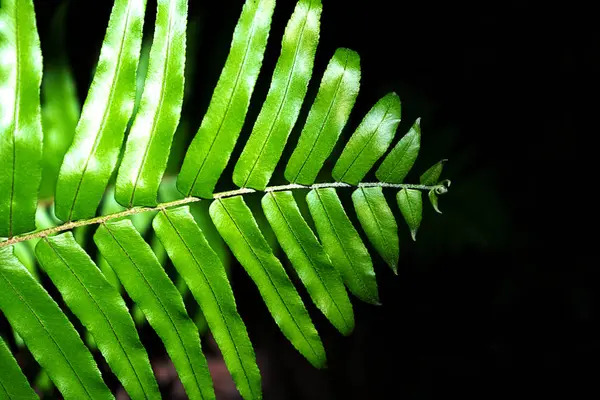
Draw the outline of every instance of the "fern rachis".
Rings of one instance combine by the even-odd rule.
[[[50,113],[59,101],[77,104],[73,90],[53,91],[51,83],[41,86],[44,105],[40,105],[41,55],[32,0],[2,0],[0,12],[0,89],[3,93],[0,126],[0,193],[0,249],[0,311],[65,398],[113,398],[80,334],[38,280],[38,266],[50,277],[66,304],[90,334],[86,343],[95,345],[132,399],[161,397],[135,325],[146,321],[158,333],[190,399],[215,397],[199,338],[201,333],[185,309],[182,294],[188,289],[200,306],[199,317],[212,333],[241,396],[246,399],[262,398],[260,371],[227,274],[229,250],[252,279],[283,335],[317,369],[326,365],[326,351],[295,285],[304,284],[312,301],[342,334],[351,335],[355,322],[350,293],[367,303],[380,304],[373,259],[339,196],[350,196],[360,225],[375,249],[395,273],[400,261],[395,213],[382,191],[397,192],[397,203],[414,239],[421,222],[423,190],[438,213],[438,196],[447,192],[451,182],[440,180],[444,159],[422,174],[419,185],[403,183],[420,150],[420,120],[398,141],[376,170],[377,183],[362,181],[390,147],[402,116],[399,97],[393,92],[378,100],[353,133],[333,167],[331,182],[315,183],[348,121],[359,92],[361,72],[359,55],[350,49],[337,49],[323,74],[316,97],[289,160],[280,160],[302,107],[308,107],[306,95],[317,50],[322,9],[321,0],[299,0],[287,26],[268,94],[232,174],[237,189],[215,193],[214,189],[231,156],[247,114],[269,40],[275,0],[247,0],[234,32],[230,52],[206,113],[184,159],[176,180],[165,171],[186,96],[183,75],[187,59],[188,0],[158,0],[154,36],[147,66],[139,62],[146,0],[115,0],[94,78],[74,132],[72,123],[48,125],[63,138],[73,138],[72,144],[43,152],[42,112]],[[0,398],[35,397],[4,343],[0,338]],[[291,278],[257,223],[258,212],[244,200],[250,193],[262,193],[262,210],[299,281]],[[54,203],[38,196],[41,177],[55,183]],[[286,185],[268,186],[277,167],[285,165]],[[158,256],[171,259],[178,275],[176,287]],[[131,298],[143,316],[132,318],[123,299],[124,292]],[[93,245],[76,238],[86,227],[96,227]],[[64,82],[73,82],[68,67],[52,70]],[[301,200],[308,208],[316,232],[298,206]],[[142,75],[148,71],[142,88],[135,88],[135,75]],[[122,161],[117,163],[125,131],[128,135]],[[89,255],[97,252],[99,257],[100,270]],[[306,194],[305,200],[294,197],[293,192]],[[136,90],[141,101],[134,105]],[[65,67],[64,58],[54,62]],[[7,389],[14,380],[14,393]],[[144,224],[134,219],[144,216]]]

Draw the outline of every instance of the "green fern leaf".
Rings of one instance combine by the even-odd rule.
[[[347,143],[332,171],[332,177],[337,181],[345,182],[354,185],[358,185],[380,157],[386,152],[396,132],[401,116],[401,105],[399,97],[394,93],[390,93],[377,102],[364,118],[359,126]]]
[[[0,336],[0,399],[15,400],[21,400],[38,399],[38,397],[29,384],[27,380],[3,339]]]
[[[186,38],[187,0],[159,0],[153,41],[150,53],[149,66],[139,109],[128,137],[124,155],[120,165],[116,183],[116,199],[120,204],[130,207],[137,205],[152,206],[156,205],[157,194],[161,179],[166,167],[173,136],[178,124],[183,101],[184,83],[182,77],[184,73]]]
[[[234,33],[230,52],[214,92],[207,112],[195,137],[189,147],[178,178],[177,185],[180,191],[187,196],[192,195],[211,199],[215,185],[226,166],[243,125],[253,90],[261,67],[275,5],[275,0],[247,0]]]
[[[199,335],[194,323],[188,316],[181,296],[163,269],[150,247],[142,238],[129,220],[109,222],[100,226],[95,234],[94,239],[99,249],[118,275],[129,295],[142,310],[151,325],[162,339],[190,399],[202,398],[206,399],[215,398],[206,360],[201,351]]]
[[[178,271],[185,281],[201,308],[217,344],[222,352],[224,360],[243,399],[261,399],[261,377],[256,363],[254,351],[247,334],[245,326],[238,313],[233,293],[224,269],[218,257],[209,245],[202,232],[194,221],[187,206],[160,212],[153,221],[153,227]]]
[[[306,357],[315,367],[320,368],[325,365],[326,358],[322,343],[300,297],[286,273],[282,265],[274,255],[271,248],[262,234],[250,210],[241,197],[237,196],[231,198],[215,200],[211,205],[210,213],[215,225],[234,255],[245,269],[256,284],[266,305],[282,332],[300,353]]]
[[[360,59],[357,53],[351,50],[342,48],[337,50],[327,66],[315,100],[312,106],[296,147],[291,155],[285,170],[285,177],[289,182],[307,185],[313,184],[318,174],[334,147],[348,119],[357,97],[359,89],[361,72],[360,67]]]
[[[0,310],[23,339],[34,357],[46,372],[66,399],[115,399],[102,380],[100,373],[90,353],[71,324],[51,297],[14,256],[11,247],[0,248]]]
[[[358,233],[350,221],[334,188],[312,189],[306,197],[310,212],[323,246],[333,261],[334,267],[338,270],[349,290],[360,299],[371,304],[379,304],[377,286],[371,258]]]
[[[65,156],[58,176],[56,195],[56,216],[64,221],[71,221],[94,216],[109,180],[115,168],[126,128],[134,107],[136,72],[141,46],[146,0],[116,0],[114,4],[94,77],[77,126],[73,142]]]
[[[333,266],[327,254],[302,216],[291,191],[284,192],[272,192],[265,195],[262,200],[263,210],[280,244],[292,263],[315,304],[340,332],[345,335],[349,335],[354,327],[354,317],[351,304],[340,276]]]
[[[397,194],[397,201],[402,214],[409,227],[412,237],[416,242],[416,235],[421,223],[422,217],[422,196],[421,191],[412,189],[402,189]]]
[[[36,254],[41,266],[49,276],[60,292],[65,302],[90,332],[106,360],[129,394],[134,398],[160,398],[158,387],[145,350],[140,341],[132,319],[124,302],[118,293],[105,278],[87,254],[77,243],[70,232],[50,238],[43,238],[36,247]]]
[[[420,118],[418,118],[410,129],[408,133],[401,138],[401,139],[386,157],[376,172],[376,178],[383,182],[394,183],[402,183],[404,179],[413,166],[419,152],[421,131],[420,126]]]
[[[312,72],[319,35],[322,6],[320,0],[299,0],[285,30],[280,57],[274,71],[269,92],[249,138],[235,167],[233,175],[233,182],[240,187],[249,187],[262,190],[266,187],[280,158],[290,133],[298,117],[307,89]]]
[[[2,114],[0,118],[0,194],[0,237],[10,237],[35,229],[35,215],[38,197],[38,190],[42,173],[41,167],[43,138],[42,133],[40,99],[40,87],[42,76],[42,58],[33,4],[32,0],[3,0],[0,9],[0,51],[2,55],[0,63],[0,96],[2,100]]]
[[[444,159],[438,162],[431,167],[421,175],[420,179],[420,183],[424,185],[435,185],[438,181],[442,172],[444,166],[448,160]]]
[[[394,215],[385,198],[381,187],[363,187],[358,189],[351,195],[358,218],[368,238],[385,261],[397,275],[399,252],[398,227]]]

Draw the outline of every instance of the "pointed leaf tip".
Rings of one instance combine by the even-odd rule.
[[[434,209],[437,213],[442,214],[442,213],[439,208],[438,203],[438,199],[435,188],[434,190],[433,188],[432,190],[430,190],[428,195],[429,197],[429,199]]]
[[[421,191],[413,189],[402,189],[397,194],[397,201],[402,214],[409,227],[413,240],[416,241],[416,235],[421,223],[422,217],[422,198]]]
[[[435,185],[438,181],[441,174],[444,166],[448,160],[446,159],[442,159],[427,170],[421,175],[420,179],[420,183],[424,185]]]

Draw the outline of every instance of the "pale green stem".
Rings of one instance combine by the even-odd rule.
[[[159,204],[155,207],[135,207],[119,212],[83,220],[68,222],[58,226],[26,234],[18,235],[6,240],[0,242],[0,248],[6,247],[14,244],[32,239],[46,237],[61,232],[70,230],[77,227],[96,224],[101,224],[111,220],[145,212],[156,211],[201,201],[202,200],[208,200],[195,197],[185,197],[187,198]],[[397,184],[379,182],[365,183],[360,183],[356,186],[339,182],[332,182],[330,183],[321,183],[310,185],[291,184],[278,186],[267,187],[263,191],[259,191],[249,188],[245,188],[217,193],[213,194],[213,199],[218,199],[259,192],[272,192],[302,189],[337,188],[376,187],[400,189],[413,189],[426,191],[435,189],[440,187],[440,185]]]

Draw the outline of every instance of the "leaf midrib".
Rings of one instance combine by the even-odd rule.
[[[107,121],[107,115],[113,103],[113,99],[116,92],[115,88],[118,78],[114,78],[119,76],[119,71],[121,66],[123,51],[126,40],[124,37],[121,42],[117,59],[117,67],[116,65],[113,83],[110,87],[108,102],[106,104],[103,111],[102,121],[95,137],[93,146],[86,159],[82,173],[80,175],[79,181],[71,205],[67,219],[71,221],[74,208],[78,198],[79,192],[85,176],[91,157],[95,152],[99,144],[99,140],[102,132],[104,131]],[[133,2],[129,1],[127,4],[127,12],[123,32],[127,31],[129,24],[129,20],[131,13],[131,9]]]
[[[272,133],[276,123],[279,119],[282,110],[287,101],[287,96],[292,80],[291,78],[295,71],[297,59],[303,38],[308,19],[312,10],[312,0],[311,0],[309,4],[308,10],[304,19],[299,38],[296,44],[292,66],[286,80],[286,85],[282,99],[280,103],[275,117],[271,121],[270,127],[266,138],[263,142],[259,152],[242,187],[246,187],[247,183],[251,178],[254,170],[260,159]]]
[[[362,188],[360,189],[366,202],[370,212],[381,235],[382,239],[384,243],[384,247],[386,250],[390,248],[389,247],[387,237],[384,233],[383,229],[380,223],[378,217],[377,219],[374,210],[369,201],[368,196],[364,189],[365,188]],[[385,259],[388,256],[384,256]]]
[[[249,44],[254,38],[256,27],[256,15],[261,10],[259,2],[253,18],[251,26],[251,31],[246,42],[244,55],[240,67],[237,71],[233,89],[224,113],[217,130],[213,138],[200,167],[197,172],[190,188],[187,194],[188,198],[190,196],[203,169],[205,164],[209,157],[216,141],[231,109],[231,105],[235,96],[236,98],[237,91],[239,84],[240,78],[246,64],[250,48]]]
[[[398,161],[395,162],[393,166],[385,177],[385,179],[381,179],[382,182],[386,182],[389,180],[390,176],[392,176],[398,166],[403,160],[406,155],[407,154],[405,154],[398,157]],[[406,150],[404,150],[404,154],[405,153],[412,147],[415,140],[419,134],[415,131],[414,135],[410,137],[410,141],[408,142],[406,146]],[[412,133],[413,131],[409,132]],[[391,152],[390,155],[392,154]]]
[[[141,277],[142,277],[143,281],[150,290],[159,303],[161,307],[164,312],[168,317],[171,324],[174,328],[178,339],[183,349],[187,360],[190,367],[194,373],[194,378],[197,388],[202,396],[201,386],[197,379],[197,374],[194,369],[194,366],[187,352],[187,349],[184,343],[179,330],[172,317],[159,296],[156,293],[146,277],[140,269],[129,253],[125,248],[119,241],[113,233],[109,228],[107,224],[103,224],[103,225],[107,231],[122,250],[130,261],[135,267]]]
[[[19,15],[18,17],[19,8],[17,4],[14,5],[15,25],[15,44],[17,61],[15,85],[15,99],[13,111],[13,119],[14,123],[13,127],[12,138],[13,143],[12,148],[12,169],[11,188],[9,206],[9,237],[12,237],[13,229],[13,215],[15,183],[16,159],[16,135],[18,128],[18,120],[20,112],[20,97],[21,87],[20,83],[21,77],[21,59],[19,25]]]
[[[168,15],[167,42],[166,55],[163,66],[161,89],[159,103],[153,118],[152,126],[150,132],[150,138],[146,144],[140,167],[137,173],[131,196],[129,202],[129,208],[133,207],[134,198],[145,163],[152,143],[155,135],[160,114],[161,115],[165,94],[167,71],[170,64],[171,50],[171,35],[173,18],[173,14],[171,6],[176,4],[176,0],[171,0],[169,6]]]
[[[31,313],[36,319],[44,331],[51,340],[65,360],[73,372],[80,384],[83,389],[90,399],[93,398],[88,391],[86,385],[82,381],[76,370],[71,363],[62,350],[62,349],[47,329],[42,321],[29,304],[21,294],[11,282],[5,277],[4,273],[0,269],[0,275],[8,284],[14,292],[22,302],[28,308]]]
[[[185,240],[169,217],[166,211],[163,208],[162,212],[173,229],[192,257],[202,277],[207,284],[215,301],[219,310],[219,315],[224,325],[230,340],[236,353],[237,358],[244,374],[245,380],[253,398],[257,398],[255,394],[246,370],[235,341],[230,331],[229,326],[225,320],[223,310],[220,303],[217,299],[217,297],[210,281],[206,276],[197,259]]]
[[[127,352],[115,330],[113,325],[111,321],[96,300],[91,294],[88,289],[81,280],[78,275],[74,272],[66,261],[53,245],[48,239],[49,238],[44,238],[44,242],[51,248],[62,263],[66,266],[68,271],[75,277],[83,289],[85,294],[91,299],[98,309],[106,321],[110,328],[111,332],[115,338],[135,376],[138,383],[146,399],[150,398],[149,397],[145,390],[145,388],[141,381],[133,364]]]
[[[385,121],[388,115],[389,111],[391,107],[391,103],[387,108],[381,120],[377,125],[376,129],[371,132],[370,136],[362,148],[352,161],[341,176],[340,180],[344,181],[343,180],[346,175],[351,169],[354,164],[360,157],[360,156],[368,146],[376,135],[384,121]]]
[[[317,359],[320,358],[310,342],[306,337],[303,330],[300,327],[296,319],[294,314],[290,312],[286,302],[281,295],[278,288],[274,283],[268,270],[264,265],[261,260],[255,252],[253,247],[251,246],[246,237],[229,211],[221,200],[217,200],[222,206],[225,211],[237,230],[250,250],[255,259],[258,261],[269,281],[271,285],[274,289],[281,302],[284,306],[287,312],[291,317],[297,329],[301,334],[307,344]]]
[[[290,223],[287,218],[277,201],[276,197],[271,193],[268,194],[272,197],[288,229],[292,234],[302,250],[305,256],[310,262],[314,268],[313,269],[318,277],[321,284],[325,290],[328,296],[331,300],[345,324],[347,329],[350,329],[351,326],[346,319],[339,306],[329,291],[327,286],[313,260],[309,255],[309,254],[304,247],[302,241],[300,241],[296,233],[292,228]]]
[[[305,166],[317,144],[325,126],[329,120],[329,116],[332,110],[338,95],[339,89],[347,71],[347,66],[349,57],[349,53],[346,53],[346,57],[344,63],[343,72],[341,73],[336,86],[333,97],[330,103],[326,114],[322,121],[321,126],[310,150],[304,161],[298,171],[295,177],[292,181],[294,182],[297,180]]]
[[[327,208],[322,200],[321,196],[318,189],[315,192],[320,203],[323,209],[328,222],[331,227],[339,244],[342,249],[344,256],[348,261],[348,262],[351,267],[352,271],[356,276],[360,275],[355,267],[351,257],[347,254],[347,250],[344,245],[344,241],[340,237],[329,215]],[[362,279],[353,279],[353,281],[357,281],[365,293],[369,293]],[[369,298],[372,300],[376,300],[370,297],[372,296],[369,294]]]

